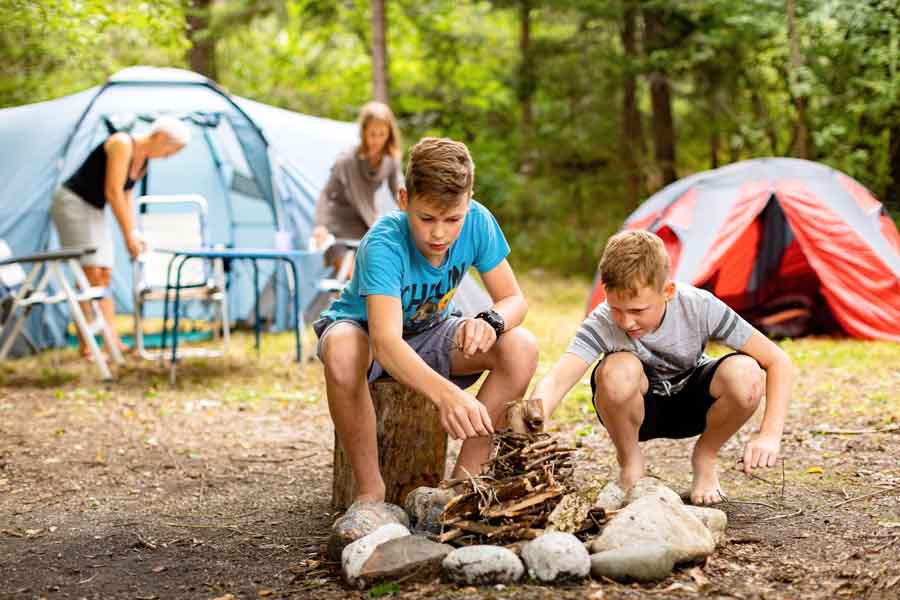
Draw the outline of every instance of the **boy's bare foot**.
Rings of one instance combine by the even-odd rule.
[[[710,455],[695,450],[692,457],[693,475],[693,480],[690,498],[692,504],[700,506],[716,504],[723,501],[717,474],[717,462],[715,454]]]
[[[380,486],[374,486],[367,489],[359,489],[354,499],[354,502],[382,502],[385,500],[386,492],[383,482]]]
[[[354,502],[383,502],[385,497],[383,493],[379,495],[374,493],[372,494],[359,494],[354,498]]]
[[[645,465],[643,456],[639,454],[635,459],[622,462],[620,468],[619,486],[626,494],[630,488],[640,479],[645,475]]]

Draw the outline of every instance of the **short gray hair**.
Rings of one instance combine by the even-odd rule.
[[[178,145],[185,145],[191,140],[191,131],[187,124],[174,116],[164,115],[154,120],[150,128],[150,135],[161,133]]]

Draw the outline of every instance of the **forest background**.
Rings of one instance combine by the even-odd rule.
[[[793,156],[820,161],[848,173],[872,190],[897,220],[900,208],[900,5],[894,0],[269,0],[0,0],[0,108],[47,100],[100,84],[114,71],[136,64],[190,68],[211,77],[229,92],[310,115],[353,121],[359,106],[372,97],[388,101],[397,113],[407,145],[424,135],[447,135],[468,143],[477,164],[476,196],[496,213],[513,247],[517,266],[538,267],[564,274],[592,275],[605,240],[645,197],[676,178],[739,160],[769,156]]]

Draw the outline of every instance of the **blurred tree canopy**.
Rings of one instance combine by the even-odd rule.
[[[675,175],[681,176],[746,158],[804,154],[849,173],[872,190],[898,218],[900,209],[900,6],[893,0],[493,0],[385,0],[390,99],[408,143],[424,135],[447,135],[468,143],[477,164],[476,196],[495,211],[514,248],[515,262],[570,273],[592,274],[602,245],[637,203]],[[372,4],[362,0],[59,0],[0,0],[0,107],[50,99],[97,84],[122,67],[137,64],[193,68],[212,77],[231,92],[297,111],[344,120],[354,120],[358,107],[372,97]]]

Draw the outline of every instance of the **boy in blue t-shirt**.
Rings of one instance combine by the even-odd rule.
[[[484,206],[471,199],[475,168],[465,144],[447,139],[424,138],[411,149],[405,188],[398,191],[401,211],[385,216],[372,227],[360,244],[350,284],[313,326],[318,337],[318,355],[324,364],[328,399],[334,426],[350,461],[357,486],[356,500],[383,501],[386,490],[379,469],[374,408],[367,384],[385,374],[426,395],[438,408],[443,426],[453,438],[464,440],[452,477],[479,474],[491,451],[491,432],[505,424],[508,404],[522,397],[537,366],[538,352],[535,337],[521,326],[528,306],[506,257],[510,249],[494,217]],[[454,316],[452,299],[460,281],[471,265],[477,268],[494,303],[492,308],[469,320]],[[464,391],[485,371],[490,371],[476,397]]]

